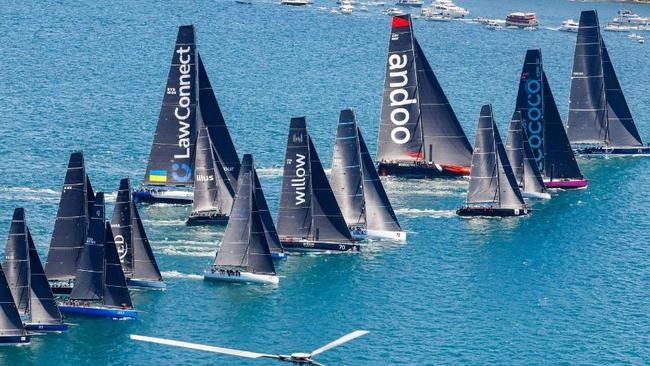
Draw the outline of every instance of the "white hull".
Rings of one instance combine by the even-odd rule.
[[[216,272],[206,271],[204,273],[204,278],[208,280],[224,282],[240,282],[247,283],[270,284],[279,284],[279,277],[276,275],[270,275],[258,274],[246,272],[239,272],[239,275],[229,275],[221,272],[217,270]]]
[[[533,192],[521,191],[522,195],[524,198],[535,199],[551,199],[551,195],[548,193]]]
[[[391,231],[371,230],[367,230],[367,238],[377,240],[390,240],[400,242],[406,242],[406,231]]]

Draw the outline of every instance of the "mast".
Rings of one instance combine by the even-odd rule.
[[[30,272],[30,285],[29,308],[30,322],[38,324],[46,324],[63,323],[63,318],[55,301],[54,296],[44,272],[38,253],[28,228],[27,229],[27,234],[29,250]]]
[[[127,178],[121,180],[118,191],[111,220],[111,229],[123,268],[125,273],[133,274],[133,242],[132,235],[133,230],[132,223],[133,219],[131,214],[132,210],[132,200],[130,184],[130,180]]]
[[[422,128],[420,122],[420,101],[418,97],[418,85],[416,64],[414,48],[414,39],[410,15],[393,16],[390,37],[383,92],[377,153],[377,161],[382,162],[402,161],[413,162],[423,160],[423,141]]]
[[[30,267],[28,248],[27,230],[25,219],[25,213],[23,208],[15,208],[13,215],[6,246],[3,266],[7,281],[18,310],[22,314],[26,314],[29,310]]]
[[[22,336],[26,335],[24,326],[8,285],[2,266],[0,266],[0,336]]]
[[[102,287],[102,293],[103,305],[111,307],[118,307],[132,309],[133,307],[131,299],[126,282],[122,267],[109,223],[106,223],[105,229],[104,248],[104,260],[102,264],[103,268]]]
[[[197,51],[199,65],[199,103],[201,115],[204,122],[208,129],[209,135],[213,145],[215,156],[223,167],[227,177],[227,182],[234,193],[237,185],[237,179],[240,168],[240,162],[233,142],[209,79],[200,55]]]
[[[607,142],[609,146],[628,147],[642,147],[643,143],[622,90],[606,47],[604,42],[601,38],[602,66],[603,70],[607,108],[607,114],[608,136]]]
[[[75,300],[101,300],[103,295],[103,269],[104,253],[105,231],[105,214],[104,195],[101,191],[96,194],[94,205],[90,215],[90,222],[88,228],[88,236],[84,247],[81,254],[75,282],[70,295],[70,299]]]
[[[207,128],[201,122],[198,133],[196,154],[195,183],[194,189],[193,212],[197,212],[216,211],[223,214],[228,215],[231,209],[234,197],[234,192],[229,183],[225,172],[218,159],[214,156],[214,152]]]
[[[352,236],[339,207],[337,203],[326,175],[317,153],[311,137],[307,133],[307,138],[309,146],[309,153],[311,173],[312,215],[312,225],[310,233],[310,238],[316,241],[321,240],[347,242],[352,242]]]
[[[361,159],[355,114],[351,109],[341,110],[338,124],[336,137],[333,154],[331,175],[330,182],[337,202],[340,207],[346,222],[350,226],[356,226],[361,225],[365,226],[366,220],[363,192],[364,194],[363,180],[361,170]]]
[[[371,156],[359,128],[357,126],[357,133],[359,140],[361,159],[364,198],[365,204],[365,212],[367,223],[367,229],[371,230],[388,231],[402,231],[399,223],[377,172]]]
[[[286,150],[282,184],[277,222],[277,231],[280,237],[285,237],[305,238],[309,236],[312,224],[312,213],[311,206],[312,202],[311,171],[308,136],[305,117],[297,117],[291,119]]]
[[[193,182],[195,132],[196,127],[198,95],[197,90],[197,55],[194,25],[179,26],[179,28],[160,113],[143,184],[154,185],[192,186]]]
[[[83,153],[79,151],[71,154],[68,165],[51,241],[45,268],[45,272],[49,280],[65,280],[74,278],[77,270],[77,266],[82,249],[86,240],[86,233],[88,222],[88,210],[87,181]]]
[[[571,143],[578,144],[607,144],[607,105],[605,91],[605,82],[603,76],[603,64],[601,48],[602,43],[597,12],[593,10],[588,11],[582,11],[580,20],[575,49],[569,103],[568,126],[567,133]]]

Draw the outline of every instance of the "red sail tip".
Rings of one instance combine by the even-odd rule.
[[[406,155],[410,157],[415,159],[416,160],[423,160],[424,158],[424,154],[420,151],[416,151],[418,152],[406,152]]]
[[[408,18],[403,18],[399,16],[394,16],[392,20],[392,28],[407,27],[411,26],[410,25],[410,22]]]

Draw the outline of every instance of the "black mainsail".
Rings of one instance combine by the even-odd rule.
[[[254,167],[253,169],[255,192],[255,200],[264,229],[267,242],[271,252],[280,253],[284,251],[274,223],[258,176]]]
[[[80,254],[86,240],[86,234],[88,223],[88,204],[87,180],[83,152],[73,152],[70,157],[53,232],[46,263],[45,272],[49,280],[67,280],[75,277]]]
[[[368,230],[387,231],[401,231],[401,228],[378,174],[364,139],[359,128],[357,126],[357,133],[359,141],[363,182],[363,190],[365,205],[365,212]]]
[[[145,176],[144,184],[153,185],[165,185],[188,186],[193,184],[194,154],[195,135],[197,116],[198,91],[197,54],[194,25],[179,26],[179,28],[158,122]]]
[[[332,190],[346,222],[350,226],[366,226],[366,221],[364,203],[364,194],[363,179],[361,169],[361,158],[359,144],[359,140],[355,116],[354,112],[350,109],[344,109],[340,113],[335,143],[333,151],[332,165],[330,182]]]
[[[113,238],[125,275],[130,278],[137,279],[142,279],[154,281],[162,281],[162,277],[150,244],[143,226],[137,207],[132,199],[130,179],[126,178],[121,180],[112,217],[111,226]]]
[[[346,243],[352,243],[352,237],[338,205],[312,141],[307,130],[305,117],[292,118],[289,131],[278,217],[278,233],[281,237],[304,239],[312,241],[326,241]]]
[[[103,277],[105,230],[105,212],[104,195],[102,192],[98,192],[95,197],[95,201],[92,209],[90,213],[90,222],[88,226],[88,235],[85,246],[83,248],[77,271],[75,283],[70,294],[70,299],[75,300],[101,300],[103,291]]]
[[[199,105],[202,119],[209,132],[210,139],[213,145],[215,155],[226,173],[228,183],[233,192],[237,185],[237,179],[240,168],[240,161],[217,100],[200,55],[197,52],[199,64]]]
[[[469,166],[471,161],[472,148],[452,108],[413,33],[410,14],[393,17],[386,69],[382,103],[377,158],[378,162],[427,162],[456,168]]]
[[[542,176],[534,157],[528,138],[522,122],[520,111],[515,111],[512,118],[509,128],[506,149],[507,156],[516,179],[522,191],[529,192],[542,193],[546,192]]]
[[[44,270],[31,235],[28,228],[27,235],[29,250],[30,272],[30,298],[29,306],[30,322],[34,324],[63,324],[63,318],[59,309],[54,299],[54,296],[44,272]]]
[[[16,305],[13,298],[2,266],[0,266],[0,337],[5,336],[9,337],[14,336],[25,336],[26,332]]]
[[[131,298],[127,286],[125,277],[112,233],[110,224],[106,223],[105,229],[104,250],[104,261],[102,271],[103,271],[102,296],[103,304],[110,307],[133,308]]]
[[[275,269],[261,219],[255,193],[255,176],[252,155],[244,154],[238,180],[237,192],[230,219],[220,248],[213,264],[218,267],[243,267],[249,272],[275,275]]]
[[[29,311],[30,267],[27,228],[25,220],[25,213],[23,208],[15,208],[10,227],[5,251],[3,267],[7,281],[18,310],[21,314],[25,314]]]
[[[467,200],[467,205],[489,205],[497,208],[520,209],[525,209],[526,207],[515,177],[508,160],[507,155],[493,117],[491,105],[484,105],[481,110],[476,133],[476,141],[474,149]]]

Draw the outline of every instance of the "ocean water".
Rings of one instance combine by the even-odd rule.
[[[464,200],[467,181],[385,179],[385,184],[402,225],[409,233],[408,244],[373,243],[368,250],[357,254],[292,256],[277,266],[282,277],[279,287],[210,284],[202,281],[201,271],[211,263],[223,235],[223,228],[188,228],[183,225],[189,206],[144,206],[140,210],[169,289],[164,292],[133,292],[134,304],[142,312],[138,321],[115,321],[69,317],[76,324],[68,334],[34,337],[30,347],[0,349],[1,365],[271,365],[273,361],[255,361],[129,341],[128,335],[134,333],[271,353],[310,351],[354,329],[368,329],[370,334],[319,356],[318,361],[331,365],[545,364],[650,364],[650,195],[650,159],[613,159],[579,160],[591,183],[588,190],[554,193],[551,201],[533,204],[534,215],[526,218],[466,220],[453,214]],[[122,176],[142,180],[154,131],[178,24],[196,23],[200,50],[240,154],[253,152],[272,211],[276,210],[289,117],[304,114],[325,166],[329,166],[339,109],[354,107],[371,150],[375,149],[390,18],[377,10],[345,16],[317,10],[318,6],[335,7],[333,0],[297,9],[262,0],[249,7],[222,0],[158,2],[6,2],[0,15],[0,70],[2,111],[0,161],[0,235],[5,238],[14,206],[23,206],[41,255],[46,256],[69,152],[83,148],[94,189],[114,193]],[[537,31],[490,31],[474,23],[415,21],[415,33],[472,142],[481,103],[492,103],[499,126],[504,132],[513,109],[520,69],[526,49],[539,46],[561,114],[565,117],[575,35],[554,31],[565,18],[579,19],[579,10],[597,8],[603,22],[624,5],[557,0],[498,1],[458,0],[476,16],[502,18],[513,10],[537,11],[541,26]],[[604,37],[642,136],[650,142],[649,46],[630,41],[622,34],[605,33]],[[648,17],[649,6],[625,5]]]

